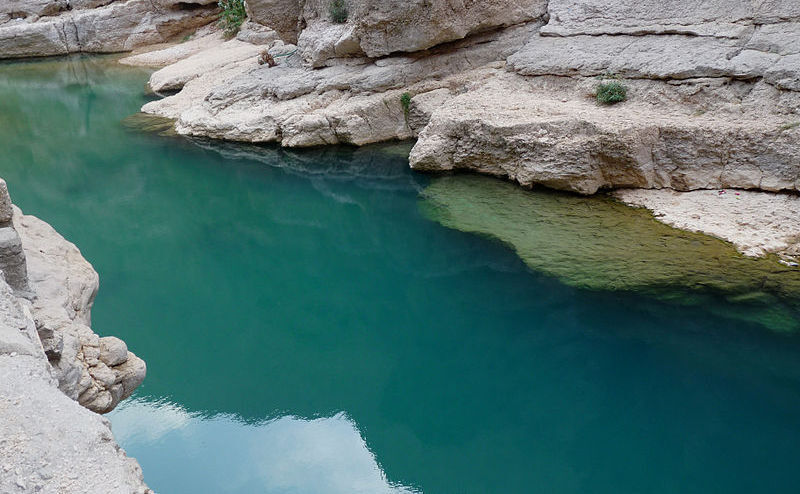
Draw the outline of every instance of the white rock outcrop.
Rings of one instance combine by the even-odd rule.
[[[215,0],[180,1],[176,0],[131,0],[107,2],[35,2],[26,10],[18,10],[21,4],[28,3],[11,0],[2,0],[0,4],[0,59],[24,57],[60,55],[79,52],[106,53],[129,51],[140,46],[160,43],[214,21],[218,13]]]
[[[101,338],[92,331],[90,311],[99,286],[99,277],[92,267],[81,255],[77,247],[60,236],[51,226],[35,217],[24,215],[15,207],[14,222],[22,240],[28,266],[29,285],[36,295],[31,309],[43,347],[58,379],[60,389],[68,396],[93,411],[103,413],[110,411],[122,400],[128,397],[142,382],[146,373],[145,362],[125,348],[125,358],[120,358],[120,345],[117,339]]]
[[[604,188],[635,187],[687,190],[732,187],[773,191],[798,190],[798,130],[800,115],[800,15],[796,2],[786,0],[713,2],[578,0],[535,1],[510,4],[502,0],[481,3],[433,2],[395,4],[349,3],[347,23],[331,24],[325,1],[303,2],[296,27],[298,46],[272,51],[279,63],[274,67],[229,63],[211,49],[152,74],[151,86],[183,90],[177,94],[145,105],[143,112],[174,119],[179,134],[252,142],[277,142],[288,148],[343,143],[360,145],[379,141],[419,137],[410,159],[413,168],[429,171],[472,170],[509,178],[527,186],[538,184],[588,194]],[[611,107],[599,105],[593,97],[598,78],[613,74],[628,86],[629,101]],[[288,7],[283,0],[250,3],[253,20],[273,24],[275,12]]]
[[[109,421],[93,412],[107,412],[141,383],[145,373],[145,363],[128,351],[123,341],[113,337],[100,338],[89,329],[90,310],[97,288],[97,275],[75,246],[66,241],[47,224],[31,216],[25,216],[10,203],[5,182],[0,179],[0,216],[7,221],[0,228],[4,242],[0,257],[0,416],[0,492],[152,493],[143,482],[141,468],[114,441]],[[19,246],[19,252],[6,248],[13,243]]]
[[[367,0],[356,2],[345,2],[346,22],[337,25],[331,18],[330,9],[331,2],[327,0],[248,0],[247,5],[248,13],[254,21],[274,29],[288,43],[296,43],[302,47],[303,56],[315,67],[323,66],[329,59],[346,56],[379,57],[400,52],[416,52],[482,32],[538,20],[546,14],[547,0],[496,0],[485,2],[454,0],[410,0],[402,2],[388,2],[377,0]]]
[[[592,88],[567,78],[530,79],[499,71],[483,84],[452,98],[436,109],[412,151],[410,161],[413,168],[426,171],[471,170],[511,179],[525,186],[539,185],[591,195],[603,188],[635,187],[686,190],[732,187],[773,191],[800,190],[800,151],[797,128],[783,128],[785,118],[761,106],[758,89],[742,98],[736,90],[707,80],[705,88],[697,80],[688,94],[685,87],[631,81],[631,90],[636,95],[630,102],[615,107],[599,106],[586,95]],[[727,109],[730,101],[737,101],[737,112]],[[775,94],[766,84],[760,91]]]

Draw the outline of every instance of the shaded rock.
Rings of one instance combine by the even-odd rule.
[[[256,23],[274,30],[280,38],[286,42],[296,43],[299,32],[299,25],[301,10],[301,2],[298,0],[247,0],[246,5],[247,13],[249,18]]]

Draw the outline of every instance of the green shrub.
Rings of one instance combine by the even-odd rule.
[[[411,96],[409,92],[406,92],[401,95],[400,102],[407,118],[410,110]]]
[[[245,5],[244,0],[219,0],[218,4],[222,11],[219,21],[219,24],[227,37],[233,37],[239,30],[246,17]]]
[[[344,0],[330,0],[329,10],[330,18],[333,23],[341,24],[346,22],[348,18],[348,11],[347,6]]]
[[[615,82],[601,83],[596,87],[596,95],[597,101],[601,104],[609,105],[625,101],[627,98],[627,88],[622,83],[614,81]]]

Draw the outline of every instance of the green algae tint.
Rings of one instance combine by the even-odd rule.
[[[409,170],[407,145],[298,151],[180,139],[130,130],[142,126],[134,115],[145,101],[146,71],[118,67],[105,57],[0,64],[0,175],[7,180],[13,199],[28,213],[42,217],[78,246],[99,272],[102,284],[93,311],[93,329],[102,335],[117,335],[148,363],[148,378],[133,398],[109,415],[118,441],[142,465],[146,481],[159,494],[381,494],[676,493],[795,493],[800,477],[800,336],[775,332],[741,318],[719,317],[704,307],[665,302],[650,295],[647,287],[603,291],[531,269],[505,244],[443,226],[419,212],[420,193],[431,194],[441,183]],[[599,241],[589,227],[562,246],[565,253]],[[504,189],[510,202],[525,192],[481,182],[487,193]],[[552,216],[553,230],[567,228],[563,218]],[[792,307],[777,288],[764,291]],[[568,274],[571,261],[565,256],[559,269]],[[722,300],[729,309],[751,305]],[[496,211],[499,224],[512,210]],[[635,283],[623,272],[614,278]]]
[[[774,256],[756,259],[743,256],[729,243],[704,235],[675,229],[656,221],[647,210],[631,208],[608,198],[588,197],[545,191],[526,191],[512,184],[486,177],[461,175],[436,179],[424,192],[423,211],[430,217],[448,227],[489,236],[508,244],[533,269],[551,275],[572,286],[596,290],[619,290],[648,294],[683,304],[702,305],[718,314],[752,320],[777,331],[794,331],[800,328],[798,301],[800,294],[800,269],[784,266]]]

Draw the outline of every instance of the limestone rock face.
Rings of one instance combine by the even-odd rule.
[[[97,275],[75,247],[57,234],[49,225],[31,216],[24,216],[11,203],[5,182],[0,179],[0,377],[0,439],[3,460],[0,466],[0,492],[94,492],[152,494],[143,481],[140,466],[115,443],[109,421],[92,412],[107,412],[144,380],[145,363],[128,351],[123,341],[112,337],[100,338],[89,329],[90,310],[97,287]]]
[[[100,413],[111,411],[121,400],[127,398],[145,378],[146,364],[116,339],[100,338],[91,330],[91,307],[99,286],[99,277],[77,248],[58,234],[51,226],[35,217],[24,215],[15,207],[14,223],[21,237],[27,261],[30,288],[36,294],[31,309],[42,344],[63,392],[91,410]],[[122,353],[123,346],[125,350],[124,359]]]
[[[378,0],[371,0],[356,4],[353,13],[356,25],[355,34],[364,53],[371,57],[383,56],[396,52],[412,52],[427,49],[440,44],[464,38],[471,34],[496,28],[537,20],[545,14],[547,2],[543,0],[495,0],[482,2],[471,0],[410,0],[400,5]]]
[[[249,0],[245,3],[248,16],[252,21],[272,29],[277,32],[281,39],[287,42],[296,43],[299,32],[299,24],[302,8],[300,0]]]
[[[416,96],[431,91],[451,87],[454,91],[468,83],[473,75],[460,75],[474,68],[500,60],[519,48],[535,27],[522,26],[499,33],[487,33],[458,43],[456,50],[415,57],[403,56],[387,57],[377,61],[363,60],[358,63],[337,65],[316,70],[297,65],[293,60],[296,56],[282,58],[275,55],[279,65],[272,67],[254,65],[243,71],[241,65],[229,67],[219,62],[220,58],[210,57],[218,62],[217,68],[186,84],[181,93],[144,105],[143,112],[179,119],[176,129],[183,134],[212,136],[241,141],[275,142],[294,147],[339,143],[363,144],[385,140],[409,138],[417,134],[414,126],[422,122],[406,114],[401,104],[401,95],[407,91]],[[161,75],[157,71],[151,78],[151,85],[159,86],[169,67]],[[188,76],[192,64],[184,64]],[[291,47],[277,47],[291,53]]]
[[[520,51],[509,58],[510,67],[522,74],[530,76],[547,75],[593,76],[612,73],[625,77],[660,79],[686,79],[698,77],[725,77],[750,80],[762,78],[781,88],[795,90],[800,86],[800,45],[800,6],[792,0],[758,1],[742,0],[698,2],[690,3],[673,0],[617,1],[553,0],[548,4],[549,22]]]
[[[55,15],[69,7],[69,0],[0,0],[0,24],[13,19],[20,19],[35,18]]]
[[[459,40],[480,32],[537,20],[545,16],[548,0],[495,0],[484,2],[469,0],[409,0],[401,3],[370,0],[347,3],[348,15],[346,24],[335,24],[331,22],[329,8],[330,2],[326,0],[249,0],[248,13],[253,20],[277,31],[284,41],[298,44],[306,60],[316,67],[323,66],[329,60],[337,57],[354,56],[378,57],[400,52],[415,52],[453,41]]]
[[[143,481],[141,469],[135,459],[129,458],[115,441],[108,420],[82,407],[59,391],[44,358],[17,354],[4,354],[0,351],[0,421],[0,441],[3,445],[3,460],[0,466],[0,492],[84,492],[118,494],[152,494]],[[0,329],[5,324],[0,320]]]
[[[752,31],[753,26],[800,19],[800,5],[793,0],[710,0],[698,2],[683,2],[679,0],[550,0],[548,7],[550,18],[548,25],[541,32],[547,35],[569,36],[580,34],[684,34],[700,36],[727,37],[735,38]]]
[[[4,276],[5,281],[14,289],[22,293],[27,293],[28,288],[27,265],[20,238],[12,222],[13,214],[13,208],[5,181],[0,178],[0,269]]]
[[[798,190],[800,150],[797,146],[798,132],[793,129],[782,129],[780,117],[755,111],[747,118],[740,113],[725,113],[723,102],[707,115],[693,113],[693,106],[674,103],[682,96],[679,90],[664,84],[651,99],[661,99],[661,104],[629,103],[615,107],[600,107],[569,79],[554,79],[537,83],[509,74],[498,74],[483,85],[449,100],[434,111],[429,124],[421,133],[410,157],[412,169],[435,171],[465,169],[508,178],[526,186],[538,184],[552,188],[590,194],[602,188],[633,187],[685,190],[732,187],[768,190]],[[712,106],[711,96],[693,95],[698,100]],[[671,99],[673,106],[670,111],[663,111],[662,104]],[[726,88],[708,87],[709,92],[725,92]],[[643,88],[651,89],[651,83],[642,83]]]
[[[797,124],[800,120],[800,3],[793,0],[712,0],[690,3],[673,0],[565,0],[473,3],[467,1],[349,2],[347,22],[332,24],[326,0],[299,1],[300,21],[286,23],[298,37],[297,53],[289,46],[274,68],[229,64],[220,56],[176,65],[152,76],[154,88],[171,78],[181,93],[144,105],[143,112],[176,119],[175,130],[181,134],[251,142],[275,142],[291,147],[346,143],[359,145],[385,140],[420,137],[411,155],[411,166],[429,171],[465,169],[506,177],[528,186],[536,184],[589,194],[603,188],[638,187],[686,190],[733,187],[773,191],[798,189]],[[594,98],[598,79],[612,74],[629,87],[629,101],[612,107],[600,106]],[[272,13],[295,11],[293,3],[254,0],[250,7],[257,22],[278,22],[255,14],[256,7]],[[170,69],[182,74],[170,78]]]
[[[139,46],[163,42],[182,33],[213,21],[217,12],[214,1],[200,0],[196,2],[183,2],[172,0],[129,0],[125,2],[115,2],[95,8],[88,8],[95,3],[81,3],[82,8],[62,12],[52,17],[31,18],[17,18],[4,23],[0,16],[0,59],[22,57],[59,55],[77,52],[106,53],[128,51]],[[200,3],[200,8],[186,6]]]

